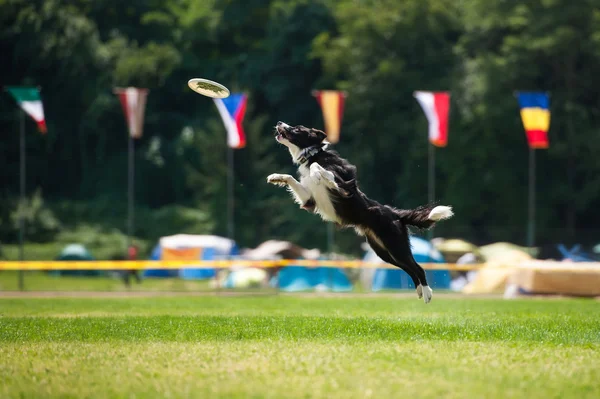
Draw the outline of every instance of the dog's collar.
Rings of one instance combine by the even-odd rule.
[[[309,161],[316,155],[321,152],[325,149],[326,145],[320,144],[320,145],[308,147],[302,150],[299,155],[297,161],[299,164],[303,164],[308,162]]]

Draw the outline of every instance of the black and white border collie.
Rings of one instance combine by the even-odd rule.
[[[410,210],[402,210],[381,204],[367,197],[358,187],[356,172],[356,167],[328,148],[325,132],[302,126],[291,126],[279,121],[275,128],[276,140],[288,148],[294,162],[299,168],[300,182],[290,175],[282,174],[271,174],[267,179],[268,183],[287,187],[301,207],[311,212],[319,214],[323,220],[335,223],[339,226],[354,228],[358,234],[365,236],[369,244],[381,259],[402,269],[411,277],[416,288],[418,297],[429,303],[432,298],[432,290],[428,285],[425,272],[412,256],[407,225],[425,229],[432,227],[436,221],[450,218],[453,214],[451,207],[445,206],[423,206]]]

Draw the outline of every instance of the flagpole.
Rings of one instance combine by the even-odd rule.
[[[311,94],[317,101],[322,111],[326,134],[329,135],[333,133],[329,130],[330,128],[327,123],[327,114],[331,114],[333,111],[338,117],[338,123],[336,141],[331,142],[335,144],[339,138],[342,122],[342,117],[345,99],[348,95],[346,91],[326,90],[312,90]],[[331,254],[334,250],[334,224],[330,223],[326,223],[327,247],[327,251]],[[323,100],[323,96],[332,96],[330,95],[337,96],[337,101],[335,106],[338,109],[332,109],[332,106],[327,106],[327,104],[333,104],[329,101]]]
[[[535,150],[534,148],[529,148],[529,168],[528,203],[528,216],[527,239],[527,247],[533,247],[535,243],[535,197],[536,173]]]
[[[24,218],[25,204],[26,173],[26,153],[25,130],[25,111],[21,109],[20,124],[20,190],[19,213],[19,260],[24,262],[24,248],[25,222]],[[20,268],[18,275],[18,286],[20,291],[24,291],[24,271]]]
[[[128,203],[128,213],[127,232],[128,236],[127,243],[127,257],[129,254],[129,249],[132,244],[132,239],[134,231],[134,193],[135,195],[134,186],[135,169],[134,158],[135,156],[134,139],[132,135],[128,133]]]
[[[435,200],[435,149],[433,144],[429,143],[428,144],[429,149],[428,154],[428,202],[431,206]],[[431,239],[433,238],[433,229],[428,229],[428,238]]]
[[[228,208],[227,215],[228,213],[227,228],[228,235],[231,240],[234,240],[235,229],[234,218],[234,159],[233,148],[228,145],[227,159],[228,167],[227,195],[228,199],[227,200]]]

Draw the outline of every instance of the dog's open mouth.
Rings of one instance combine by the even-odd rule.
[[[277,125],[275,130],[276,136],[276,140],[279,141],[284,138],[289,140],[289,135],[285,128],[283,126],[279,125]]]

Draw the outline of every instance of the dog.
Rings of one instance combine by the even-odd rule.
[[[364,236],[375,253],[384,261],[402,269],[410,276],[416,288],[418,297],[429,303],[432,298],[432,291],[428,284],[424,269],[417,263],[412,255],[407,225],[423,229],[429,229],[438,221],[453,217],[452,207],[427,205],[410,210],[397,209],[368,198],[358,187],[356,167],[330,149],[324,131],[302,126],[291,126],[279,121],[275,127],[275,138],[277,142],[287,147],[294,163],[298,166],[300,181],[288,174],[272,174],[267,177],[268,183],[288,188],[295,200],[303,209],[319,215],[323,220],[334,223],[341,227],[354,228],[359,235]]]

